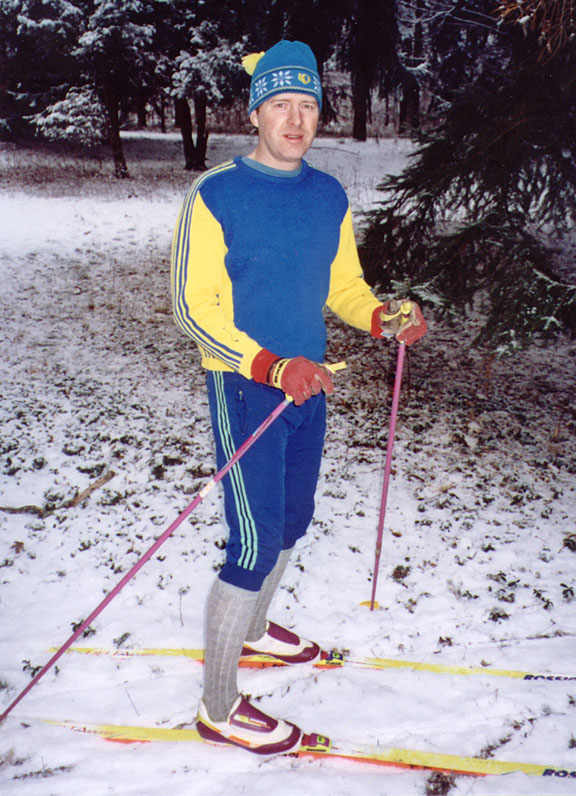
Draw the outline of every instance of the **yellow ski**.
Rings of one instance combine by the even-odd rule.
[[[397,659],[362,657],[351,657],[336,651],[322,653],[322,658],[311,666],[320,669],[333,669],[348,666],[372,670],[403,669],[443,674],[471,676],[476,675],[519,679],[527,681],[555,681],[559,682],[576,681],[576,675],[566,675],[530,672],[480,666],[476,667],[429,662]],[[95,647],[70,647],[68,652],[121,659],[143,656],[157,656],[184,657],[202,663],[204,658],[203,649],[177,648],[168,648],[114,649]],[[240,661],[240,666],[246,668],[260,668],[283,667],[288,665],[270,656],[262,655],[244,655]]]
[[[411,769],[420,769],[475,776],[499,775],[518,772],[533,776],[576,779],[576,771],[570,768],[551,764],[538,764],[530,762],[517,762],[437,753],[375,745],[349,744],[331,741],[328,737],[314,733],[309,735],[304,735],[301,746],[292,756],[297,757],[312,757],[318,759],[344,759],[369,764]],[[204,742],[195,729],[102,724],[57,720],[41,719],[44,723],[66,728],[80,733],[99,736],[109,741],[127,744],[157,742]],[[232,747],[221,746],[223,751]]]

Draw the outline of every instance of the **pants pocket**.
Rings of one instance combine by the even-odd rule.
[[[246,434],[247,412],[247,406],[244,392],[241,388],[236,391],[236,412],[239,431],[243,436]]]

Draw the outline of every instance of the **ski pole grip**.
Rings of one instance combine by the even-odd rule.
[[[339,371],[344,369],[348,366],[345,361],[341,361],[336,363],[322,363],[322,366],[332,374],[334,374]],[[286,400],[291,403],[294,401],[293,396],[286,395]]]
[[[402,331],[402,327],[409,322],[411,313],[413,308],[413,302],[409,300],[405,300],[402,304],[400,309],[401,319],[402,317],[400,331]],[[401,346],[406,345],[405,340],[400,340],[399,342]]]
[[[339,371],[344,369],[348,366],[345,361],[341,361],[336,363],[323,363],[324,367],[329,370],[333,374]]]
[[[402,303],[400,310],[401,314],[403,318],[407,318],[410,314],[412,310],[413,306],[413,302],[409,300],[407,300]]]

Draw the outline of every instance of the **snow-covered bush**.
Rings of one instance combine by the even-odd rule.
[[[176,67],[172,79],[172,93],[174,97],[203,97],[208,104],[218,104],[234,98],[246,83],[244,70],[241,65],[241,59],[246,51],[245,42],[232,42],[222,39],[215,24],[205,22],[191,30],[187,49],[181,51],[176,60]]]
[[[64,141],[84,145],[95,145],[104,141],[107,135],[107,129],[105,111],[94,89],[88,86],[71,88],[64,99],[51,105],[34,118],[37,131],[41,136],[50,140]]]

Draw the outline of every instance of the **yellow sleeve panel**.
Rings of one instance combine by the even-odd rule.
[[[347,323],[365,331],[371,331],[371,320],[374,309],[382,304],[373,294],[369,286],[364,279],[355,241],[350,207],[348,209],[341,225],[339,248],[331,268],[330,288],[327,303],[329,308]]]
[[[232,286],[224,263],[227,251],[221,226],[206,206],[199,192],[192,190],[183,205],[175,231],[172,248],[172,295],[174,319],[177,325],[196,342],[202,355],[202,365],[209,370],[236,371],[247,378],[251,378],[251,365],[254,358],[261,349],[260,345],[234,325]]]

